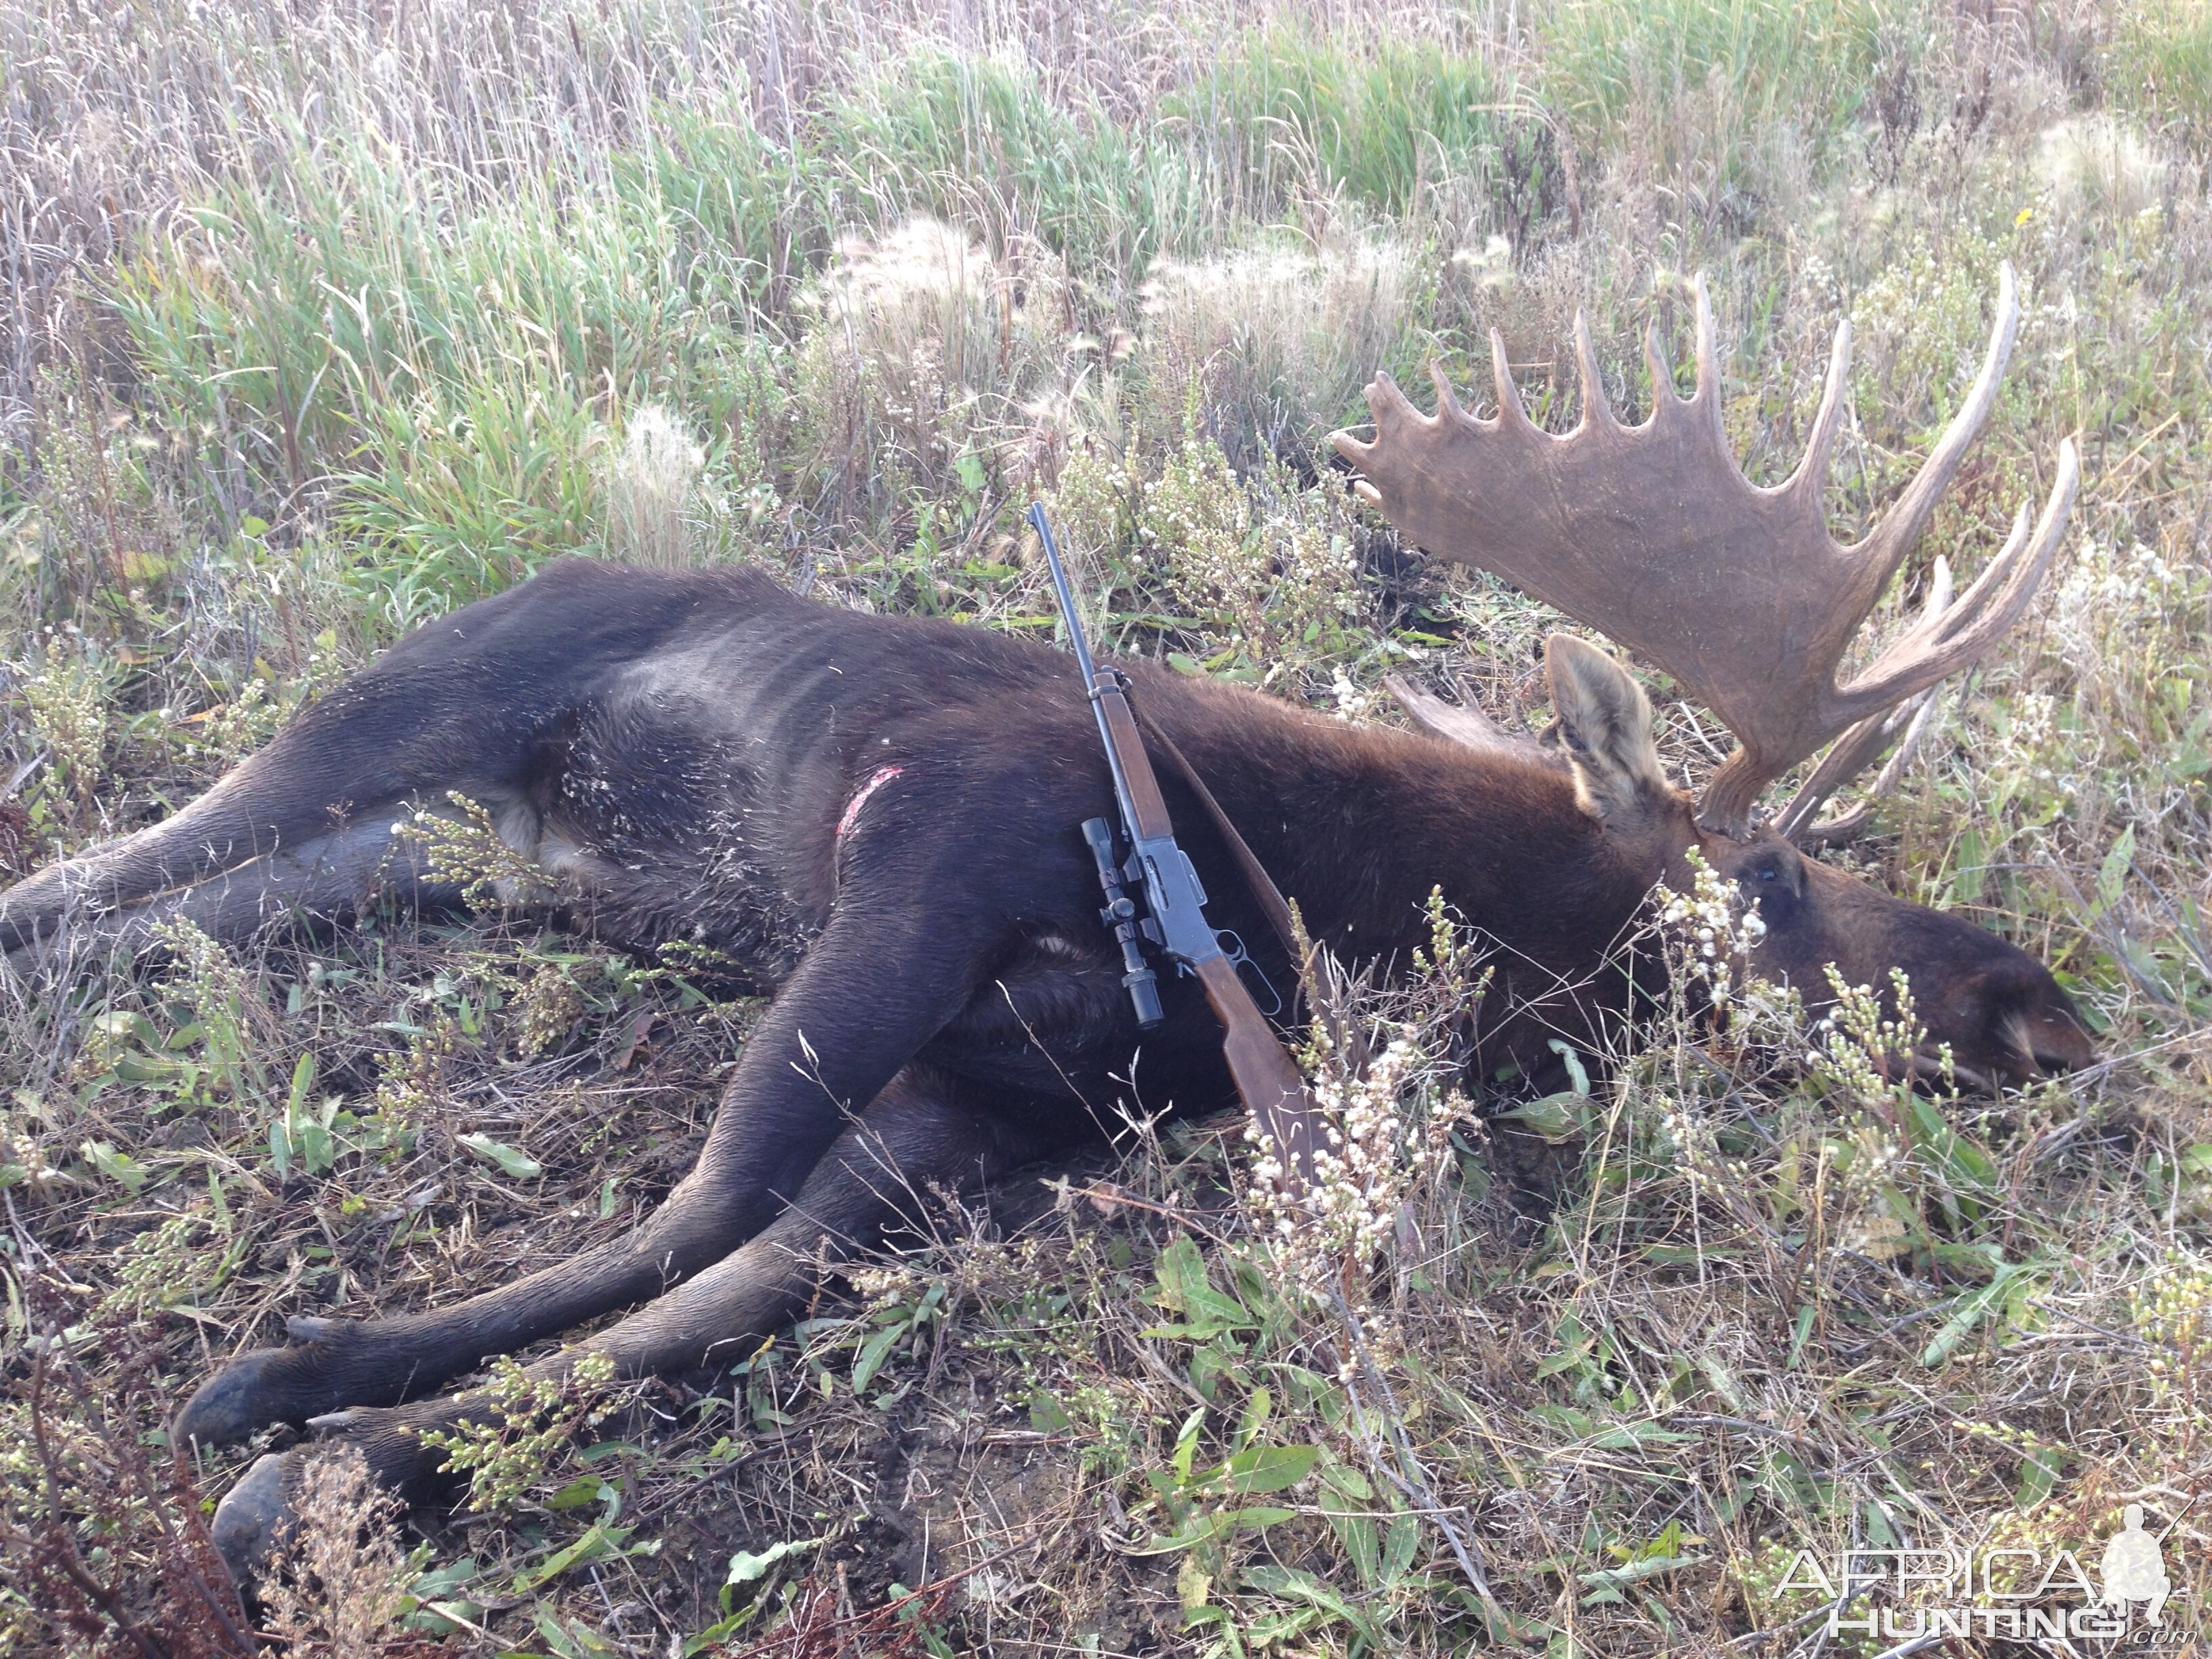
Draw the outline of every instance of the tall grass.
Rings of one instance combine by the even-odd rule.
[[[2119,8],[2112,45],[2112,77],[2114,92],[2160,128],[2175,136],[2201,160],[2212,155],[2212,12],[2187,0],[2136,0]]]
[[[1676,0],[1634,4],[1629,0],[1559,0],[1537,12],[1531,27],[1545,88],[1587,148],[1601,152],[1650,138],[1638,125],[1656,123],[1686,98],[1703,94],[1745,134],[1764,134],[1785,126],[1823,133],[1844,128],[1857,112],[1881,55],[1883,26],[1910,27],[1916,20],[1909,11],[1893,18],[1867,0],[1815,0],[1802,5],[1781,0],[1730,0],[1720,5]]]
[[[1401,216],[1426,208],[1425,193],[1462,179],[1485,184],[1514,137],[1504,77],[1485,58],[1431,41],[1382,40],[1366,51],[1349,52],[1341,40],[1291,24],[1279,24],[1239,38],[1161,100],[1160,113],[1206,157],[1216,191],[1243,193],[1263,217],[1303,192],[1338,191],[1383,215]]]
[[[580,189],[541,179],[495,204],[411,174],[369,142],[291,153],[276,178],[228,184],[118,276],[115,299],[158,418],[179,431],[228,429],[234,451],[276,501],[325,505],[330,527],[353,544],[396,627],[519,578],[546,556],[595,544],[593,448],[631,407],[667,401],[715,431],[735,431],[757,413],[744,366],[757,358],[761,307],[789,252],[777,243],[776,177],[742,130],[697,118],[681,122],[651,150]]]
[[[811,147],[838,179],[846,214],[855,222],[885,225],[919,210],[974,225],[999,240],[1022,233],[1038,236],[1076,269],[1103,273],[1139,270],[1162,246],[1176,246],[1221,214],[1176,149],[1121,127],[1079,87],[1056,100],[1031,66],[920,46],[830,102],[815,126]]]

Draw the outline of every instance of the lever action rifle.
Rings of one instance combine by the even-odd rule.
[[[1101,916],[1122,947],[1127,986],[1143,1029],[1157,1026],[1164,1018],[1153,973],[1143,957],[1146,943],[1158,947],[1173,964],[1197,977],[1224,1030],[1224,1053],[1238,1094],[1281,1167],[1289,1195],[1302,1196],[1311,1181],[1316,1112],[1300,1072],[1238,975],[1234,962],[1202,912],[1206,897],[1193,865],[1179,846],[1137,724],[1125,675],[1094,665],[1046,514],[1039,503],[1027,515],[1045,551],[1072,645],[1103,741],[1129,857],[1117,861],[1113,832],[1103,817],[1086,821],[1082,832],[1093,850],[1107,902]],[[1142,896],[1142,911],[1127,891],[1131,886]],[[1225,835],[1234,839],[1234,829],[1220,819]]]

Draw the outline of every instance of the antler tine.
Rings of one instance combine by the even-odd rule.
[[[1717,418],[1720,399],[1718,356],[1713,312],[1706,277],[1700,272],[1694,280],[1696,381],[1692,398],[1702,401],[1711,398]]]
[[[1911,484],[1862,544],[1851,550],[1860,564],[1851,598],[1859,604],[1856,616],[1862,619],[1871,609],[1925,527],[1926,522],[1995,407],[1998,391],[2016,332],[2019,313],[2015,278],[2009,261],[2001,264],[1997,313],[1982,367],[1966,398]]]
[[[1429,374],[1438,396],[1438,418],[1462,418],[1465,412],[1439,360],[1431,359],[1429,364]]]
[[[1829,799],[1859,775],[1895,740],[1898,749],[1868,794],[1878,794],[1893,786],[1926,726],[1936,688],[1931,685],[1894,707],[1862,720],[1835,743],[1774,821],[1775,830],[1785,839],[1827,845],[1856,832],[1865,817],[1864,805],[1841,817],[1814,824],[1814,817]],[[1917,626],[1925,629],[1943,616],[1952,606],[1955,587],[1948,560],[1939,555],[1934,563],[1927,598]]]
[[[1468,748],[1487,753],[1510,754],[1524,759],[1543,760],[1544,753],[1532,738],[1510,732],[1470,700],[1462,704],[1451,704],[1396,673],[1384,675],[1382,684],[1419,729]]]
[[[1575,319],[1574,332],[1582,398],[1582,424],[1593,428],[1611,429],[1617,425],[1605,391],[1602,376],[1583,313],[1578,310]]]
[[[1835,718],[1850,721],[1881,711],[1978,659],[2011,627],[2031,600],[2061,539],[2079,480],[2078,454],[2071,437],[2061,441],[2057,477],[2042,514],[2030,534],[2029,509],[2024,503],[2004,546],[1958,602],[1941,615],[1926,618],[1893,644],[1864,673],[1834,695]]]
[[[1421,418],[1387,371],[1379,371],[1364,391],[1374,423],[1375,437],[1364,440],[1349,429],[1340,429],[1330,434],[1333,447],[1358,472],[1364,474],[1370,470],[1371,459],[1391,430],[1402,430],[1406,425]],[[1380,510],[1386,506],[1382,493],[1366,476],[1355,477],[1351,487],[1355,496]]]
[[[1783,489],[1817,503],[1824,498],[1826,483],[1828,463],[1846,400],[1852,343],[1851,324],[1847,317],[1838,323],[1820,399],[1800,465]]]
[[[1512,422],[1524,426],[1531,424],[1511,374],[1506,348],[1501,332],[1494,327],[1489,333],[1495,393],[1499,407],[1498,417],[1501,421]]]
[[[1808,848],[1844,845],[1857,836],[1869,821],[1874,800],[1889,793],[1901,776],[1931,721],[1936,708],[1936,688],[1931,688],[1899,706],[1897,719],[1911,714],[1910,722],[1875,782],[1868,787],[1858,805],[1846,812],[1791,833],[1790,839]]]
[[[1787,841],[1798,842],[1812,826],[1814,816],[1833,794],[1874,763],[1934,693],[1932,686],[1893,708],[1872,715],[1855,725],[1836,742],[1773,822],[1774,831]]]
[[[1371,449],[1384,441],[1395,429],[1421,422],[1424,418],[1387,371],[1379,369],[1364,392],[1377,433],[1375,440],[1360,447],[1363,451]]]
[[[1701,272],[1695,280],[1696,342],[1696,381],[1691,402],[1710,430],[1717,447],[1725,449],[1723,412],[1713,313],[1706,281]]]

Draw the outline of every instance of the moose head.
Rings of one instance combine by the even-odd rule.
[[[1564,437],[1544,433],[1525,414],[1498,332],[1491,334],[1497,413],[1485,419],[1466,410],[1437,367],[1437,413],[1423,416],[1386,374],[1368,387],[1373,436],[1339,432],[1333,441],[1359,476],[1353,488],[1410,541],[1437,556],[1493,572],[1650,660],[1720,717],[1738,744],[1695,799],[1668,784],[1651,736],[1649,700],[1603,653],[1565,634],[1547,641],[1548,672],[1565,748],[1548,759],[1573,775],[1581,805],[1636,863],[1662,863],[1679,887],[1691,848],[1757,902],[1767,927],[1760,968],[1822,1001],[1829,963],[1851,982],[1881,984],[1893,967],[1909,974],[1929,1030],[1968,1081],[1992,1086],[2086,1063],[2091,1049],[2081,1017],[2041,963],[1966,922],[1889,898],[1800,852],[1856,834],[1869,808],[1821,820],[1825,803],[1895,747],[1871,794],[1893,783],[1945,678],[1975,662],[2014,625],[2033,598],[2061,540],[2080,474],[2074,443],[2065,440],[2040,517],[2021,506],[2002,549],[1962,596],[1939,557],[1921,615],[1858,674],[1839,685],[1837,671],[1990,416],[2017,329],[2017,290],[2010,265],[2002,266],[1996,323],[1978,378],[1925,465],[1900,499],[1861,542],[1842,546],[1828,533],[1822,494],[1850,379],[1850,325],[1839,322],[1807,451],[1793,476],[1771,489],[1752,486],[1732,458],[1725,434],[1712,309],[1703,278],[1696,283],[1696,388],[1677,396],[1653,330],[1645,339],[1654,408],[1642,425],[1625,426],[1611,412],[1585,320],[1575,322],[1582,416]],[[1481,716],[1395,679],[1391,688],[1422,728],[1482,751],[1536,750]],[[1826,747],[1827,752],[1771,820],[1756,811],[1765,787]]]

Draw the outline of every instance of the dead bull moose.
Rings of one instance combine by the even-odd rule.
[[[357,1322],[295,1321],[293,1346],[246,1352],[198,1389],[177,1427],[202,1443],[236,1441],[270,1424],[313,1424],[356,1441],[377,1478],[416,1499],[438,1491],[440,1456],[413,1431],[465,1419],[471,1397],[435,1392],[481,1363],[621,1308],[636,1311],[531,1369],[554,1376],[594,1352],[629,1378],[733,1359],[794,1316],[820,1267],[877,1244],[931,1186],[968,1187],[1109,1133],[1117,1097],[1206,1112],[1232,1099],[1216,1029],[1189,981],[1163,980],[1168,1021],[1139,1043],[1079,824],[1111,799],[1092,717],[1067,655],[980,629],[825,609],[744,568],[668,574],[571,561],[423,628],[319,702],[184,812],[24,880],[0,896],[0,944],[21,963],[62,944],[129,947],[177,915],[234,941],[283,914],[339,917],[382,884],[441,897],[394,823],[458,791],[488,806],[506,840],[544,869],[574,926],[628,948],[692,939],[727,955],[773,1000],[744,1050],[696,1166],[635,1235],[453,1307]],[[1993,1087],[2084,1063],[2090,1046],[2069,1000],[2040,963],[1984,932],[1807,860],[1796,848],[1821,799],[1878,757],[1929,687],[1983,653],[2021,615],[2059,541],[2077,475],[2070,442],[2039,522],[2027,516],[1970,591],[1929,611],[1847,686],[1833,672],[1991,411],[2017,314],[2008,270],[1984,367],[1923,471],[1864,543],[1839,548],[1823,526],[1822,479],[1846,388],[1848,330],[1838,338],[1802,467],[1776,490],[1748,486],[1724,443],[1711,314],[1699,290],[1696,392],[1681,399],[1654,351],[1655,416],[1636,428],[1614,421],[1579,324],[1583,415],[1573,434],[1547,436],[1522,415],[1496,339],[1498,415],[1418,414],[1386,379],[1370,387],[1374,439],[1337,438],[1370,498],[1413,544],[1498,572],[1658,663],[1723,716],[1741,743],[1698,804],[1662,775],[1644,693],[1607,655],[1563,635],[1547,651],[1561,748],[1550,751],[1409,689],[1420,732],[1349,727],[1261,696],[1128,663],[1141,711],[1183,750],[1321,942],[1347,958],[1389,963],[1422,941],[1431,888],[1494,943],[1498,980],[1480,1017],[1479,1064],[1548,1064],[1547,1037],[1586,1036],[1632,1010],[1637,968],[1616,950],[1655,881],[1685,884],[1691,848],[1757,902],[1767,927],[1759,966],[1824,1000],[1824,963],[1863,984],[1903,968],[1960,1076]],[[1169,803],[1223,926],[1240,932],[1276,985],[1291,977],[1221,842],[1173,772],[1161,769]],[[264,1457],[222,1503],[217,1535],[242,1573],[283,1522],[297,1452]],[[1842,740],[1773,829],[1753,820],[1761,787],[1835,737]]]

